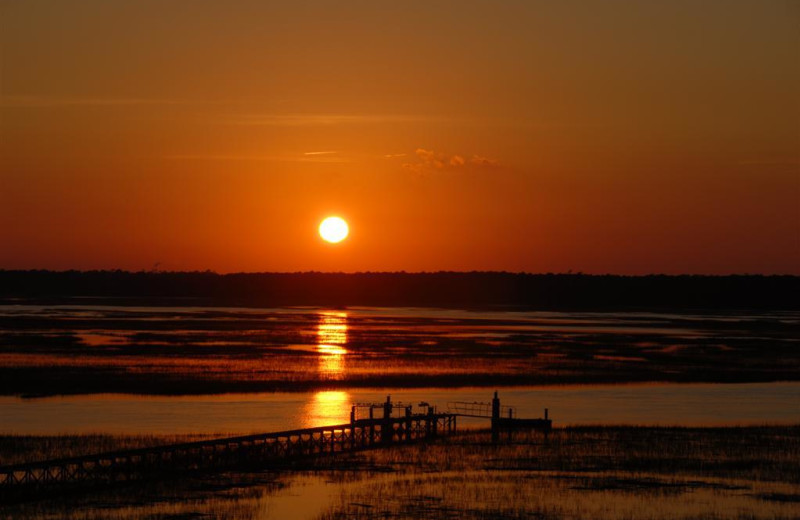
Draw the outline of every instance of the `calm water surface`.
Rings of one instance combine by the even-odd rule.
[[[85,433],[89,432],[173,434],[186,433],[245,433],[275,431],[349,422],[350,406],[355,403],[382,402],[389,393],[393,401],[416,405],[425,400],[444,412],[453,401],[486,402],[491,399],[491,390],[483,388],[464,389],[403,389],[328,391],[295,393],[234,394],[168,397],[111,394],[24,399],[16,397],[0,397],[0,433],[32,434]],[[771,423],[800,423],[800,383],[764,383],[760,384],[680,384],[507,388],[498,390],[503,405],[516,406],[519,417],[541,417],[546,406],[556,425],[598,424],[729,425]],[[464,419],[462,426],[488,426],[488,421]]]
[[[752,348],[750,334],[765,335],[764,345],[777,345],[783,354],[794,352],[798,341],[792,332],[800,320],[799,313],[744,314],[574,313],[362,308],[327,310],[310,308],[268,309],[0,305],[0,316],[9,319],[0,366],[53,370],[82,369],[89,377],[112,378],[108,374],[142,371],[142,383],[175,372],[244,379],[263,373],[264,378],[295,380],[344,381],[355,374],[390,373],[411,377],[427,370],[433,375],[467,372],[527,373],[562,367],[602,371],[608,369],[635,371],[660,363],[665,371],[687,363],[686,359],[713,364],[745,354]],[[233,394],[170,397],[123,394],[97,394],[29,399],[0,395],[0,433],[37,434],[100,432],[169,434],[186,433],[250,433],[347,423],[352,403],[382,402],[390,393],[394,401],[415,405],[425,400],[444,412],[452,401],[489,402],[491,388],[388,388],[306,392]],[[546,407],[557,425],[598,424],[719,425],[770,423],[800,423],[800,383],[765,383],[761,384],[656,384],[516,387],[499,389],[503,405],[516,406],[519,417],[541,417]],[[712,352],[715,357],[685,358],[694,352]],[[487,421],[464,420],[467,426],[487,425]]]

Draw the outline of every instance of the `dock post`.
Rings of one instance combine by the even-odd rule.
[[[545,425],[544,431],[545,441],[549,441],[549,435],[551,427],[551,423]],[[545,408],[544,412],[544,416],[545,420],[549,420],[549,412],[548,408]]]
[[[355,447],[356,439],[356,428],[355,424],[356,420],[356,406],[352,404],[350,415],[350,435],[349,433],[350,441],[350,447],[353,448]]]
[[[498,392],[494,391],[494,396],[492,400],[492,416],[491,420],[492,438],[492,442],[496,444],[499,440],[499,430],[500,408],[500,401],[498,397]]]
[[[369,428],[369,440],[370,446],[373,446],[375,442],[375,424],[373,411],[374,407],[370,406],[369,411],[369,417],[370,421]]]
[[[428,409],[426,423],[426,438],[430,438],[432,435],[432,424],[434,411],[432,406],[428,406]]]
[[[391,401],[391,397],[387,395],[387,399],[383,406],[384,414],[381,429],[381,443],[386,444],[392,442],[393,433],[392,414],[393,405]]]

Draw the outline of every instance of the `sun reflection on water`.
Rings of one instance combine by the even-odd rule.
[[[348,392],[344,391],[321,391],[315,393],[312,400],[306,405],[303,420],[305,428],[334,425],[348,423],[350,420],[351,398]]]
[[[317,343],[316,350],[319,355],[318,362],[318,372],[326,378],[334,380],[343,379],[345,371],[345,357],[348,352],[344,346],[347,342],[347,314],[343,312],[325,312],[320,314],[317,329]]]

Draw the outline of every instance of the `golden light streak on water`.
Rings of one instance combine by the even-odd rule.
[[[318,324],[317,333],[318,343],[328,345],[343,345],[347,343],[347,333],[348,329],[347,320],[347,313],[343,312],[322,312],[319,316],[320,319]]]
[[[324,312],[319,315],[320,319],[317,328],[317,343],[316,350],[319,355],[318,360],[318,372],[328,379],[339,380],[344,378],[345,370],[345,357],[348,352],[345,347],[348,337],[347,313],[341,312]]]
[[[304,417],[304,427],[308,428],[313,427],[333,425],[348,423],[350,421],[351,397],[349,393],[345,391],[319,391],[314,394],[313,398],[306,406]]]

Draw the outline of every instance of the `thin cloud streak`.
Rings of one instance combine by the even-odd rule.
[[[242,154],[180,154],[164,156],[164,159],[170,160],[187,161],[232,161],[273,162],[296,162],[339,163],[349,163],[353,160],[340,157],[323,156],[302,154],[303,156],[252,155]]]
[[[269,114],[236,116],[229,119],[227,124],[249,126],[293,126],[297,127],[308,126],[323,126],[365,124],[402,123],[429,122],[427,123],[454,121],[454,119],[439,117],[416,115],[383,114]]]
[[[468,167],[489,168],[494,168],[500,165],[500,161],[473,154],[469,160],[460,155],[450,155],[421,148],[415,151],[417,161],[410,163],[404,163],[403,167],[417,173],[421,173],[425,171],[440,170],[451,170],[460,169]]]
[[[128,106],[151,105],[180,105],[197,103],[188,100],[170,99],[135,98],[92,98],[90,97],[84,98],[25,96],[0,96],[0,106],[8,108],[41,108],[58,107],[81,106]]]

